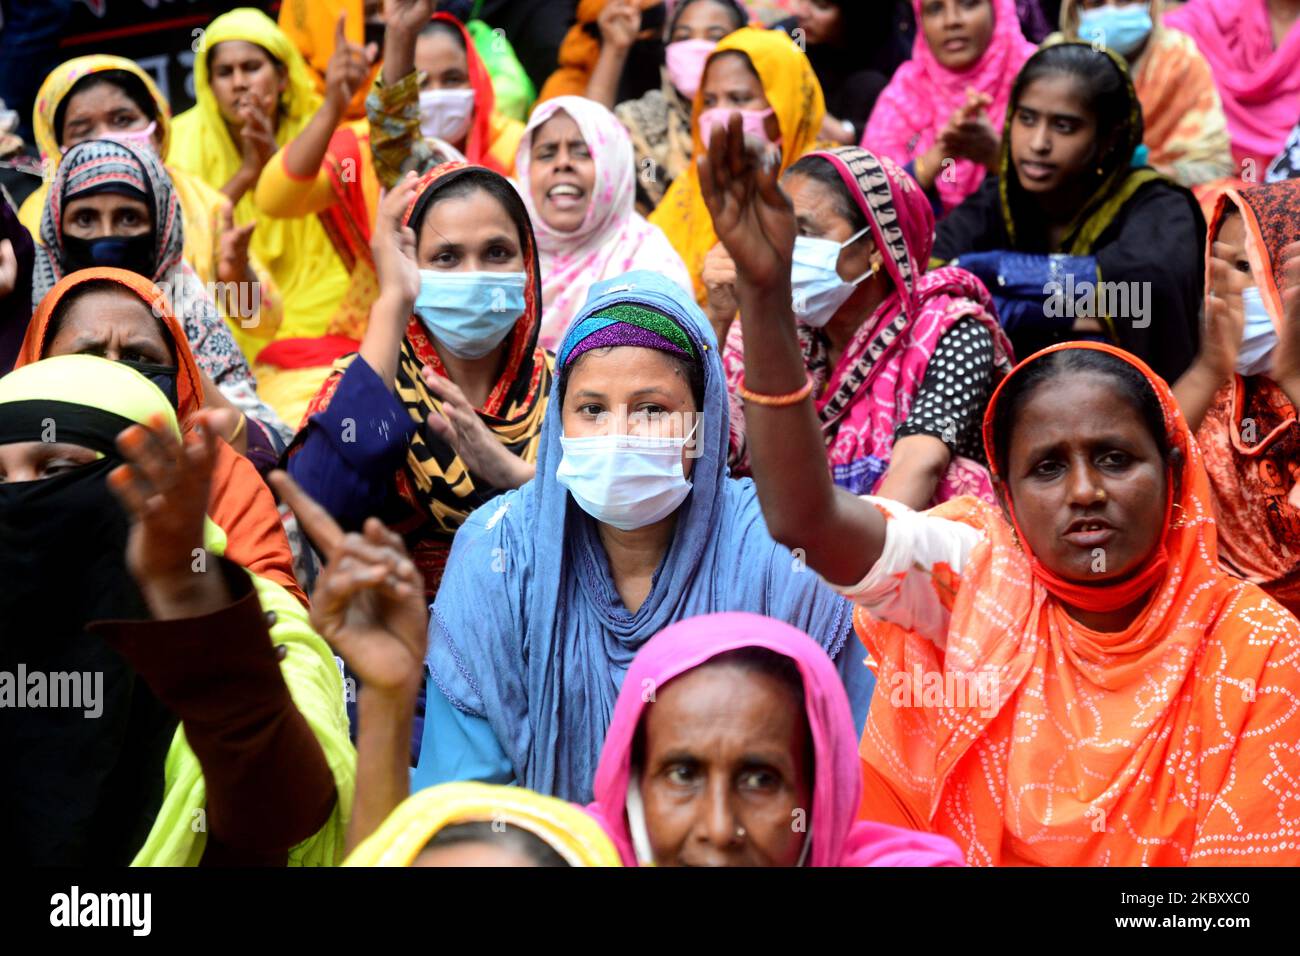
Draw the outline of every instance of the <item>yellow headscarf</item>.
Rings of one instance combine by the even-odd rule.
[[[781,131],[781,173],[815,146],[825,113],[824,95],[807,57],[783,31],[745,27],[730,34],[720,41],[710,59],[729,49],[745,53],[760,80],[767,100],[773,109]],[[697,301],[703,304],[707,298],[701,276],[705,256],[718,240],[701,193],[697,166],[692,161],[685,172],[676,178],[648,221],[660,227],[684,260],[691,275]],[[703,109],[703,89],[695,95],[691,120],[693,157],[701,156],[707,148],[700,136],[698,118]]]
[[[430,787],[409,797],[391,813],[378,830],[359,845],[345,861],[343,866],[410,866],[431,839],[446,826],[472,822],[499,822],[515,826],[534,834],[561,855],[572,866],[621,866],[618,852],[599,824],[578,806],[519,787],[460,782]]]

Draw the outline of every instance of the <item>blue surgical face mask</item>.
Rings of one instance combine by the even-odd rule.
[[[1236,370],[1244,376],[1268,374],[1272,366],[1273,351],[1277,343],[1277,335],[1272,321],[1265,307],[1260,289],[1255,285],[1242,290],[1242,299],[1244,311],[1244,323],[1242,340],[1238,350]]]
[[[457,272],[420,269],[421,287],[414,306],[416,313],[430,333],[455,356],[465,359],[481,358],[496,348],[523,314],[525,307],[526,274],[522,272]]]
[[[1078,33],[1081,40],[1090,43],[1097,43],[1127,57],[1139,48],[1149,35],[1153,26],[1148,3],[1121,6],[1107,5],[1098,8],[1081,10]]]
[[[870,230],[865,227],[842,244],[832,240],[802,236],[796,238],[793,252],[791,275],[793,310],[797,319],[806,325],[817,328],[825,326],[844,303],[850,298],[857,286],[872,273],[868,272],[852,282],[843,281],[838,272],[838,261],[841,250],[856,241]]]
[[[657,438],[615,434],[584,437],[561,437],[563,456],[556,473],[557,481],[568,490],[583,511],[599,522],[627,531],[647,526],[665,518],[679,507],[691,489],[691,483],[684,475],[683,450],[697,429],[684,438]]]

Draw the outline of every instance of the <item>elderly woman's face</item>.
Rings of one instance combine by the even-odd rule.
[[[96,452],[82,446],[60,442],[37,442],[18,442],[0,445],[0,483],[13,483],[51,478],[96,460]]]
[[[66,310],[46,351],[46,357],[68,354],[90,354],[116,361],[129,361],[161,365],[175,365],[175,357],[149,305],[131,293],[106,289],[89,292],[79,298]]]
[[[1070,581],[1098,584],[1128,576],[1147,560],[1162,536],[1166,499],[1166,465],[1141,415],[1123,395],[1110,376],[1081,371],[1064,373],[1032,390],[1015,421],[1007,453],[1007,481],[1019,526],[1032,553],[1052,572]]]
[[[568,378],[562,412],[564,437],[573,438],[614,434],[656,438],[679,438],[687,436],[695,426],[698,416],[691,384],[681,364],[660,350],[632,346],[593,349],[579,356],[567,373]],[[690,478],[699,432],[683,449],[683,474]]]
[[[534,130],[530,149],[529,186],[534,206],[543,221],[555,231],[570,233],[580,228],[592,200],[592,191],[595,181],[595,164],[589,148],[576,122],[567,112],[560,110]]]
[[[67,99],[62,129],[55,132],[64,151],[81,142],[144,129],[148,127],[150,120],[139,107],[120,87],[110,82],[102,82],[79,91]],[[161,151],[162,139],[161,128],[156,128],[151,138],[156,152]]]
[[[697,667],[660,688],[645,712],[643,729],[645,746],[640,781],[647,830],[655,862],[662,866],[791,866],[797,863],[808,833],[812,788],[808,727],[802,704],[776,677],[725,664]]]

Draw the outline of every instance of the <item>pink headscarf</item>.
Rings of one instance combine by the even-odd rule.
[[[1192,0],[1183,7],[1164,15],[1164,23],[1190,35],[1211,67],[1227,119],[1234,161],[1240,165],[1245,159],[1254,159],[1259,180],[1272,159],[1280,152],[1292,127],[1300,116],[1300,25],[1294,25],[1276,50],[1266,0]]]
[[[627,866],[637,865],[625,809],[633,742],[644,711],[643,687],[662,687],[676,677],[728,651],[751,647],[765,648],[795,661],[805,688],[806,713],[813,740],[815,775],[809,834],[811,841],[810,866],[920,866],[965,865],[960,851],[948,838],[855,819],[861,792],[861,773],[854,722],[841,680],[829,657],[810,637],[787,623],[751,613],[720,613],[689,618],[665,628],[639,651],[626,675],[604,743],[594,783],[595,802],[587,808],[603,825]]]
[[[995,128],[1000,129],[1006,114],[1011,88],[1021,67],[1037,48],[1021,32],[1015,0],[991,0],[995,22],[989,45],[977,62],[963,72],[955,72],[941,65],[928,46],[922,26],[922,0],[913,0],[917,29],[911,59],[900,66],[875,105],[860,145],[903,166],[930,148],[953,113],[965,103],[968,87],[987,94],[993,99],[986,111]],[[984,167],[966,159],[956,159],[950,174],[937,178],[938,192],[946,211],[956,206],[979,186],[987,172]]]
[[[651,224],[635,211],[635,177],[637,173],[631,139],[620,121],[607,108],[582,96],[561,96],[542,102],[534,111],[518,147],[516,165],[520,193],[532,221],[539,252],[543,287],[543,318],[539,343],[553,352],[573,316],[580,312],[592,284],[637,269],[656,271],[690,292],[691,282],[685,264],[659,228]],[[532,140],[534,131],[559,111],[567,113],[577,125],[594,162],[595,176],[587,210],[578,230],[566,233],[553,229],[539,215],[529,183]]]

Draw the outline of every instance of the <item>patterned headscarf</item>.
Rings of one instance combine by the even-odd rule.
[[[557,363],[562,376],[578,356],[592,349],[616,346],[634,346],[661,350],[692,361],[698,361],[697,350],[678,324],[665,315],[650,308],[632,303],[622,303],[605,309],[577,323],[565,338]]]

